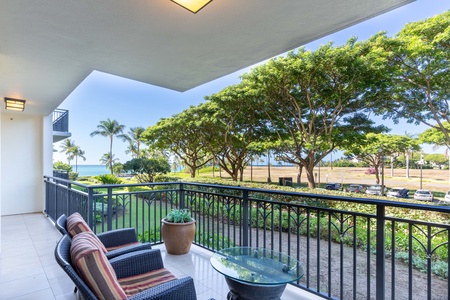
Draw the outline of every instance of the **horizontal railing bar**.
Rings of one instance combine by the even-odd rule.
[[[199,186],[215,188],[227,188],[225,189],[244,191],[288,196],[303,197],[314,199],[327,200],[345,202],[350,202],[362,204],[377,205],[404,208],[426,210],[446,213],[450,213],[450,206],[442,206],[413,203],[365,198],[358,198],[342,196],[334,196],[318,194],[313,194],[298,192],[291,192],[276,190],[271,190],[251,188],[228,186],[224,186],[209,184],[204,184],[188,182],[183,182],[183,185],[188,186]],[[67,183],[75,184],[82,187],[95,189],[98,188],[113,188],[126,187],[149,186],[174,185],[180,185],[182,182],[155,183],[133,184],[121,184],[89,185],[79,184],[72,181],[49,176],[45,176],[43,177]],[[201,192],[201,193],[218,195],[218,194],[206,191],[196,190],[196,192]],[[284,202],[270,200],[274,203],[282,203],[287,204]],[[228,196],[239,197],[239,196],[223,194],[223,196]],[[259,199],[254,199],[258,201],[263,201]]]
[[[343,196],[336,196],[317,194],[313,194],[298,192],[291,192],[279,190],[272,190],[251,188],[228,186],[226,186],[227,189],[261,193],[282,195],[287,196],[305,197],[313,199],[330,200],[334,201],[347,202],[351,202],[361,204],[380,205],[385,206],[405,208],[427,210],[435,211],[439,212],[450,213],[450,206],[442,206],[422,204],[411,203],[377,199],[363,198],[359,198]],[[208,184],[195,183],[187,182],[182,183],[186,185],[202,186],[220,188],[224,188],[224,186]]]

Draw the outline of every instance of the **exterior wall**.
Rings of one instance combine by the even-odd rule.
[[[1,156],[2,158],[1,152],[2,154],[2,134],[1,136],[2,130],[2,115],[0,112],[0,216],[2,215],[2,209],[1,211],[2,204],[1,206],[2,200],[2,174],[1,170],[3,169],[2,167],[1,160],[2,162]],[[2,224],[1,219],[0,217],[0,255],[1,255],[2,249],[2,236],[1,231],[2,233],[1,222]]]
[[[43,118],[43,154],[42,158],[43,166],[43,175],[49,176],[53,176],[53,132],[52,113],[48,116]],[[40,179],[40,183],[43,189],[42,194],[42,208],[45,209],[45,190],[43,186],[43,178],[42,175]]]
[[[43,184],[44,164],[47,164],[44,158],[44,126],[43,116],[30,116],[22,114],[13,114],[3,113],[1,117],[1,140],[0,147],[1,151],[0,162],[1,167],[0,210],[1,215],[6,215],[38,212],[43,211]]]

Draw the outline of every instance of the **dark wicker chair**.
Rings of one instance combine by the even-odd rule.
[[[109,260],[116,273],[117,278],[124,278],[163,268],[164,268],[161,255],[159,249],[153,249],[149,250],[143,250],[129,253],[113,259]],[[173,280],[148,289],[133,296],[126,299],[135,300],[141,299],[176,300],[197,300],[194,283],[192,277],[186,277],[179,279]],[[66,233],[57,244],[55,251],[55,256],[56,260],[61,267],[71,279],[76,286],[83,299],[88,300],[98,300],[96,296],[75,270],[72,265],[70,252],[71,242],[70,236]]]
[[[96,235],[106,248],[118,248],[105,253],[109,260],[110,259],[130,252],[142,250],[151,249],[151,243],[138,243],[136,232],[134,228],[123,228],[125,229],[120,229],[109,231],[102,233]],[[68,233],[66,225],[67,218],[65,214],[63,214],[55,221],[55,226],[58,230],[63,236]]]

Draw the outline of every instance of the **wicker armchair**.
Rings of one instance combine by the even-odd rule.
[[[139,274],[164,268],[160,252],[157,248],[149,250],[144,250],[133,252],[108,260],[117,275],[117,280],[133,276],[139,276]],[[163,300],[196,300],[196,292],[192,277],[178,278],[152,287],[126,298],[132,300],[154,299]],[[94,292],[78,273],[72,264],[71,249],[72,239],[66,233],[57,244],[55,251],[55,257],[57,262],[74,283],[83,300],[95,300],[99,299]]]
[[[134,228],[124,228],[105,232],[96,235],[100,241],[108,251],[106,255],[109,259],[131,252],[140,250],[151,249],[150,243],[138,243],[136,232]],[[62,235],[69,234],[67,228],[67,217],[64,213],[55,221],[55,226]]]

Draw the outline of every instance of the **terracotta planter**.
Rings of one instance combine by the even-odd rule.
[[[161,223],[161,233],[166,249],[169,254],[178,255],[185,254],[189,252],[190,248],[195,236],[195,219],[191,222],[187,223],[175,223],[169,222],[162,218]]]

